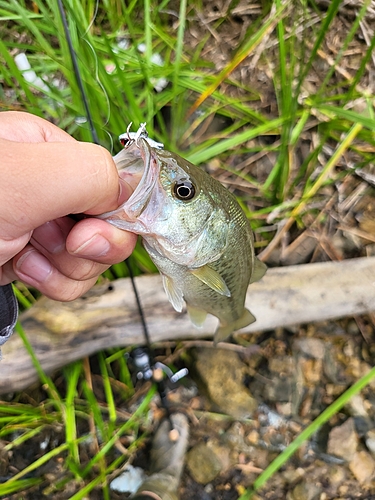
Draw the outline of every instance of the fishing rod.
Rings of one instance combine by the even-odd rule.
[[[76,53],[75,53],[69,29],[65,12],[63,5],[62,0],[58,0],[58,6],[60,15],[68,45],[70,55],[75,77],[83,102],[87,119],[89,123],[90,131],[92,139],[95,144],[100,145],[99,140],[93,121],[82,79],[78,64]]]
[[[178,372],[173,374],[169,368],[161,363],[155,362],[155,354],[152,346],[144,312],[141,302],[131,266],[127,258],[125,262],[127,266],[132,287],[135,296],[137,307],[141,322],[145,341],[147,348],[139,347],[135,348],[132,354],[133,363],[137,371],[137,378],[145,380],[153,380],[157,387],[161,403],[165,411],[170,424],[171,431],[174,427],[166,394],[167,385],[166,387],[164,373],[172,382],[176,382],[186,374],[187,370],[183,369]],[[86,117],[88,122],[93,143],[100,145],[99,139],[97,133],[92,117],[86,93],[78,64],[77,57],[73,45],[62,0],[57,0],[60,15],[68,45],[71,60],[75,77],[84,106]]]

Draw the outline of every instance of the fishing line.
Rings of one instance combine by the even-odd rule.
[[[99,0],[96,0],[95,7],[95,9],[91,20],[86,30],[83,35],[83,38],[89,32],[96,18],[98,12],[99,6]]]
[[[154,351],[151,344],[151,341],[147,325],[143,308],[140,301],[138,290],[136,286],[133,272],[128,258],[125,262],[127,266],[140,317],[147,348],[147,353],[141,348],[135,348],[133,355],[133,361],[139,370],[145,380],[153,379],[157,387],[161,402],[166,414],[171,430],[174,428],[166,393],[166,385],[164,381],[164,372],[163,368],[158,367],[158,363],[155,362]]]
[[[102,129],[102,130],[108,137],[109,142],[110,146],[110,152],[112,155],[113,157],[114,153],[114,143],[112,135],[110,134],[108,130]]]
[[[143,329],[144,335],[146,342],[148,348],[151,349],[151,342],[149,333],[142,305],[141,304],[139,295],[138,290],[135,284],[135,282],[134,275],[129,261],[128,258],[125,262],[127,266],[129,273],[133,290],[136,300],[137,306],[139,313]]]
[[[174,428],[166,395],[166,386],[163,374],[162,369],[157,367],[158,363],[155,363],[154,355],[143,309],[135,282],[134,276],[128,260],[125,260],[129,273],[129,275],[136,300],[138,310],[142,325],[144,336],[148,351],[148,353],[138,347],[137,359],[139,363],[138,367],[141,371],[142,375],[146,380],[153,379],[156,384],[160,398],[170,424],[171,429]],[[66,16],[62,2],[62,0],[58,0],[58,5],[63,26],[68,45],[75,76],[84,105],[87,119],[89,124],[93,142],[99,145],[99,139],[94,125],[85,90],[83,84],[77,60],[76,54],[74,50],[71,38]]]
[[[82,38],[84,42],[88,45],[91,50],[94,57],[95,63],[95,79],[103,93],[106,101],[108,111],[107,114],[106,119],[102,128],[103,128],[108,124],[111,114],[111,109],[110,102],[107,91],[105,89],[99,77],[99,69],[98,58],[96,53],[92,45],[89,41],[84,38]]]

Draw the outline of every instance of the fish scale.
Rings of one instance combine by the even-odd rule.
[[[135,190],[129,199],[116,210],[99,216],[117,227],[141,235],[147,251],[163,277],[163,284],[169,300],[177,311],[182,311],[185,302],[190,317],[196,326],[201,326],[207,313],[217,317],[220,321],[214,337],[215,343],[224,340],[233,332],[252,323],[256,319],[244,306],[247,288],[250,283],[259,280],[265,273],[267,267],[255,257],[253,234],[248,219],[233,195],[222,185],[203,170],[176,154],[162,149],[159,143],[150,142],[144,129],[135,133],[136,139],[128,141],[124,149],[114,158],[122,177],[130,179]]]

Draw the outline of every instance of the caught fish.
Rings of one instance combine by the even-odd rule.
[[[119,228],[133,232],[142,236],[145,248],[162,275],[165,292],[176,311],[181,312],[185,303],[191,320],[197,327],[202,325],[208,312],[220,320],[214,338],[215,343],[224,340],[233,332],[254,322],[256,318],[244,307],[246,292],[249,284],[260,279],[266,271],[266,266],[255,257],[253,234],[248,220],[234,196],[217,181],[201,169],[174,153],[164,150],[163,145],[148,138],[144,123],[137,133],[120,135],[124,148],[114,159],[121,175],[134,187],[134,193],[119,209],[98,216]]]

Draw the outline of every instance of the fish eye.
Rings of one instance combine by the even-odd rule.
[[[176,198],[182,201],[186,201],[191,200],[194,196],[196,192],[196,189],[194,185],[191,181],[187,180],[182,180],[176,182],[173,187],[173,193]]]

